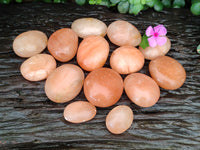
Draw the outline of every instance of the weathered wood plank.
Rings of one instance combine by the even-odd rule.
[[[125,14],[113,13],[105,7],[95,6],[78,6],[71,3],[61,4],[26,3],[28,4],[0,5],[0,89],[0,149],[67,149],[71,148],[80,149],[200,149],[200,56],[196,52],[196,48],[200,41],[200,17],[194,16],[187,9],[169,9],[158,13],[151,10],[146,11],[137,16]],[[15,55],[12,50],[12,43],[15,37],[22,32],[33,29],[44,31],[48,36],[56,30],[65,27],[70,27],[72,21],[81,17],[94,17],[104,21],[107,25],[113,21],[119,19],[124,19],[136,25],[143,35],[145,30],[149,25],[164,24],[168,30],[168,36],[172,42],[172,47],[168,55],[179,61],[185,67],[187,74],[187,78],[185,83],[180,89],[173,91],[169,91],[161,89],[161,97],[158,103],[154,106],[150,108],[140,108],[130,102],[125,93],[116,105],[123,104],[131,106],[135,115],[134,123],[128,131],[121,135],[113,135],[106,130],[105,123],[105,117],[111,108],[98,108],[97,116],[91,121],[83,124],[72,124],[65,121],[62,115],[64,107],[68,104],[56,104],[52,102],[45,96],[44,89],[44,81],[38,82],[31,82],[27,81],[20,75],[19,68],[24,59]],[[82,91],[75,100],[86,100]],[[148,60],[141,72],[148,74]],[[110,53],[117,47],[111,43]],[[76,63],[74,58],[70,63]],[[105,66],[109,67],[108,61]]]

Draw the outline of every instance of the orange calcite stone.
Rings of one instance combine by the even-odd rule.
[[[96,107],[90,103],[85,101],[77,101],[72,103],[71,103],[65,107],[63,115],[64,115],[65,120],[66,120],[73,123],[82,123],[90,120],[95,117],[96,113]]]
[[[102,37],[97,35],[90,35],[92,36],[88,36],[85,38],[83,40],[80,44],[78,49],[77,56],[77,61],[78,63],[81,67],[82,68],[87,71],[91,71],[101,67],[104,65],[107,59],[109,52],[109,45],[107,41]]]
[[[95,18],[82,18],[75,20],[72,24],[71,26],[72,30],[76,32],[76,33],[79,37],[84,38],[90,35],[98,35],[104,37],[106,35],[107,27],[105,23],[100,20],[99,20]]]
[[[45,92],[48,98],[52,101],[58,103],[63,103],[67,102],[71,100],[77,96],[81,90],[84,82],[84,74],[81,68],[75,65],[71,64],[65,64],[55,69],[48,77],[45,83]]]
[[[57,60],[62,62],[66,62],[72,59],[76,54],[78,46],[78,37],[75,32],[71,29],[67,28],[63,28],[58,30],[51,35],[48,41],[48,42],[47,46],[49,51]]]
[[[40,53],[46,48],[47,44],[47,39],[48,41],[46,34],[40,31],[36,30],[29,30],[31,31],[27,31],[20,34],[16,37],[13,43],[13,49],[15,53],[16,54],[21,57],[23,57],[25,58],[33,56]]]
[[[56,69],[56,62],[54,58],[51,55],[47,54],[37,54],[29,58],[23,62],[20,68],[20,71],[23,77],[28,80],[31,81],[39,81],[47,78],[50,73],[54,70]]]
[[[125,78],[124,83],[125,92],[132,102],[133,102],[137,105],[143,107],[150,107],[154,105],[159,99],[160,95],[160,91],[159,87],[155,81],[150,77],[144,74],[140,73],[132,73]]]
[[[112,22],[108,27],[107,31],[107,35],[111,42],[119,46],[126,46],[124,45],[136,46],[140,44],[141,40],[141,35],[137,28],[135,26],[128,22],[123,20],[119,20]]]
[[[110,58],[110,62],[111,68],[118,72],[118,73],[123,74],[128,74],[139,71],[144,65],[144,57],[142,53],[136,48],[132,46],[124,46],[117,48],[112,54]]]
[[[184,68],[183,67],[179,62],[172,58],[167,56],[161,56],[151,61],[149,65],[149,70],[152,77],[155,80],[159,86],[165,89],[170,90],[174,90],[179,88],[182,86],[186,79],[186,73]]]
[[[114,134],[121,134],[130,128],[131,125],[133,121],[134,116],[132,111],[131,108],[125,105],[119,105],[121,106],[117,106],[111,110],[108,114],[106,118],[106,126],[109,131]]]
[[[97,69],[89,73],[85,80],[84,85],[84,93],[88,101],[92,103],[94,105],[100,107],[108,107],[114,105],[120,98],[122,94],[123,90],[123,81],[120,75],[115,71],[111,69],[107,68],[99,68],[101,69]]]
[[[143,54],[145,58],[145,59],[150,60],[152,60],[160,56],[163,56],[167,54],[171,47],[171,43],[169,39],[166,37],[167,38],[167,42],[163,45],[161,46],[157,45],[156,47],[150,47],[150,46],[145,48],[144,50],[142,47],[139,47],[140,50]]]

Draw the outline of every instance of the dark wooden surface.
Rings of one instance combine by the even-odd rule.
[[[109,10],[105,7],[95,6],[80,6],[70,3],[62,4],[26,3],[28,4],[0,5],[0,149],[88,149],[162,149],[200,149],[200,56],[196,52],[197,45],[200,44],[200,17],[192,15],[189,10],[183,9],[169,9],[158,13],[152,10],[148,10],[137,16],[132,15],[115,13]],[[130,102],[125,94],[116,105],[125,104],[130,106],[133,110],[135,117],[134,121],[130,129],[121,135],[114,135],[108,132],[105,126],[105,120],[106,114],[115,106],[108,108],[99,108],[96,117],[91,121],[81,124],[74,124],[66,122],[62,115],[64,107],[69,103],[61,104],[56,104],[47,99],[44,92],[44,81],[38,82],[31,82],[27,81],[20,75],[19,68],[24,59],[15,55],[12,49],[12,42],[17,35],[27,30],[36,29],[45,32],[48,36],[56,30],[65,27],[69,27],[74,20],[82,17],[94,17],[103,21],[108,25],[113,21],[119,19],[123,19],[133,23],[143,35],[146,28],[150,25],[164,24],[168,30],[168,36],[172,43],[172,47],[170,51],[167,55],[172,57],[179,61],[184,67],[187,73],[187,78],[185,83],[180,89],[173,91],[169,91],[161,89],[161,97],[158,103],[152,107],[148,108],[140,108]],[[144,67],[140,72],[148,74],[148,65],[149,61],[146,61]],[[73,100],[86,100],[82,92]],[[110,53],[117,47],[110,43]],[[73,63],[77,64],[74,59],[68,63]],[[109,67],[108,60],[105,66]]]

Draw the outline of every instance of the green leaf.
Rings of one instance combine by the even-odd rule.
[[[134,4],[134,0],[128,0],[130,4]]]
[[[76,4],[80,5],[84,5],[86,1],[87,0],[75,0]]]
[[[54,3],[61,3],[61,0],[53,0]]]
[[[200,2],[200,0],[192,0],[191,3],[192,4]]]
[[[200,43],[197,48],[197,51],[199,55],[200,53]]]
[[[143,9],[141,10],[147,10],[149,7],[150,6],[144,5],[143,4]]]
[[[171,0],[162,0],[162,3],[165,7],[170,8],[171,6]]]
[[[1,0],[1,3],[4,4],[8,4],[12,1],[10,0]]]
[[[111,3],[116,4],[120,2],[120,0],[110,0]]]
[[[136,4],[138,5],[130,5],[129,12],[129,14],[135,14],[136,15],[145,7],[141,4]]]
[[[101,0],[100,6],[101,5],[105,6],[110,7],[110,1],[106,0]]]
[[[119,12],[122,13],[127,13],[129,9],[129,2],[127,1],[125,2],[120,2],[117,7]]]
[[[144,5],[146,4],[146,0],[141,0],[141,4]]]
[[[174,0],[173,3],[173,7],[176,6],[184,7],[185,5],[185,0]]]
[[[182,8],[178,5],[173,5],[173,8]]]
[[[146,0],[146,5],[150,7],[153,7],[155,3],[155,0]]]
[[[130,4],[136,4],[134,5],[139,4],[140,4],[140,0],[128,0]]]
[[[16,0],[17,3],[21,3],[23,1],[21,0]]]
[[[164,7],[160,0],[157,0],[154,5],[154,10],[159,11],[163,10],[163,6]]]
[[[200,2],[192,4],[191,9],[190,7],[191,12],[195,15],[200,15]]]
[[[148,38],[145,33],[142,37],[142,38],[141,42],[139,46],[140,46],[144,49],[149,46],[148,39]]]
[[[50,3],[53,1],[51,0],[43,0],[43,2]]]
[[[96,4],[99,5],[101,4],[102,0],[96,0]]]
[[[94,0],[90,0],[87,2],[91,5],[97,4],[96,3],[96,1]]]
[[[100,5],[101,4],[101,0],[89,0],[89,4],[92,5]]]

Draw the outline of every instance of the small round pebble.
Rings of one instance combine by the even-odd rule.
[[[88,102],[84,101],[78,101],[71,103],[65,107],[64,111],[64,115],[63,113],[65,120],[66,120],[73,123],[82,123],[90,120],[94,118],[96,114],[96,110],[97,111],[95,106]]]
[[[13,45],[13,49],[16,55],[20,56],[25,58],[33,56],[40,53],[45,49],[47,45],[47,41],[48,39],[45,33],[42,32],[37,30],[29,30],[31,31],[27,31],[20,34],[14,39]]]
[[[150,60],[152,60],[158,57],[159,56],[163,56],[167,54],[171,47],[171,43],[169,39],[170,38],[165,37],[167,38],[167,42],[163,45],[161,46],[157,45],[156,47],[151,47],[149,46],[144,49],[141,47],[139,47],[140,50],[143,54],[145,58],[145,59]]]
[[[107,35],[111,42],[119,46],[123,46],[127,45],[134,46],[138,46],[140,44],[141,40],[141,35],[137,28],[135,26],[128,22],[123,20],[119,20],[112,22],[108,27],[107,31]]]
[[[98,107],[108,107],[114,105],[120,98],[122,94],[123,90],[123,81],[121,76],[115,71],[109,68],[99,68],[89,73],[86,78],[84,82],[84,93],[88,101],[94,105]]]
[[[159,87],[155,81],[150,77],[144,74],[140,73],[132,73],[126,77],[124,81],[124,85],[125,91],[130,100],[137,105],[143,107],[150,107],[154,105],[159,100],[160,96],[160,91]]]
[[[52,101],[58,103],[62,103],[67,102],[71,100],[77,96],[80,92],[82,88],[84,81],[84,74],[81,68],[73,64],[65,64],[55,69],[48,77],[45,84],[45,92],[48,98]]]
[[[132,46],[124,46],[117,48],[112,54],[110,58],[110,62],[111,68],[118,72],[118,73],[123,74],[128,74],[139,71],[144,65],[144,57],[142,53],[136,48]]]
[[[48,41],[48,42],[47,46],[49,51],[57,60],[62,62],[66,62],[72,59],[76,54],[78,46],[78,37],[77,35],[72,29],[68,28],[63,28],[54,32],[50,37]]]
[[[133,112],[130,107],[129,107],[125,105],[119,105],[121,106],[117,106],[111,110],[108,114],[106,118],[106,126],[109,131],[114,134],[121,134],[130,128],[132,124],[134,117]]]
[[[90,35],[98,35],[103,37],[105,36],[107,31],[107,27],[105,23],[95,18],[81,18],[76,20],[72,23],[71,27],[72,29],[72,30],[76,32],[76,33],[79,37],[84,38]]]
[[[181,64],[176,60],[168,56],[160,56],[150,62],[149,67],[149,71],[152,77],[157,83],[158,85],[164,89],[170,90],[174,90],[179,88],[182,86],[186,79],[186,74],[185,70]]]
[[[78,63],[81,67],[82,68],[87,71],[91,71],[100,68],[101,66],[102,68],[105,63],[108,57],[109,53],[109,45],[108,43],[103,37],[95,35],[91,35],[83,39],[83,40],[80,44],[77,53],[77,61]]]
[[[31,81],[39,81],[47,78],[50,73],[55,69],[56,69],[56,62],[54,58],[51,55],[47,54],[37,54],[29,58],[23,62],[20,68],[20,71],[23,77],[28,80]]]

